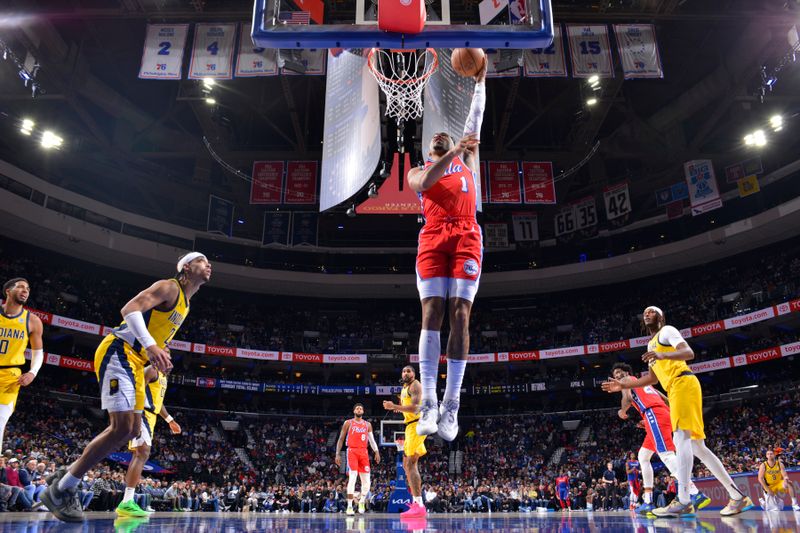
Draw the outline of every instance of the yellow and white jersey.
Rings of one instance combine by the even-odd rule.
[[[779,462],[775,462],[774,466],[770,466],[766,460],[764,463],[765,471],[765,481],[769,488],[774,491],[783,487],[784,481]]]
[[[665,359],[651,361],[649,367],[655,374],[664,390],[668,393],[674,380],[680,376],[691,372],[691,370],[685,361]],[[679,331],[672,326],[663,326],[652,338],[648,344],[648,351],[652,351],[658,353],[672,353],[677,351],[675,347],[681,342],[685,342]]]
[[[29,328],[30,312],[24,308],[20,313],[12,316],[7,315],[0,309],[0,366],[9,366],[24,365],[26,361],[24,352],[28,346],[29,338]]]
[[[408,391],[410,385],[404,385],[401,392],[400,397],[400,404],[403,406],[407,406],[412,405],[411,397]],[[403,413],[404,420],[407,424],[410,422],[418,420],[421,416],[417,413],[407,413]]]
[[[179,296],[172,308],[162,311],[155,308],[143,313],[144,321],[150,334],[155,341],[158,347],[163,348],[171,341],[188,315],[190,308],[188,300],[179,282],[173,279],[179,289]],[[113,334],[124,341],[133,348],[133,351],[140,355],[142,364],[148,361],[147,354],[124,320],[120,326],[113,330]]]
[[[168,382],[166,375],[158,371],[158,378],[154,381],[147,384],[145,395],[145,405],[144,410],[154,414],[159,414],[163,405],[165,396],[167,390]]]

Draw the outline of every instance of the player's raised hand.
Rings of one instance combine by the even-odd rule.
[[[462,155],[465,151],[473,148],[479,145],[480,141],[479,141],[477,133],[471,133],[466,135],[459,140],[454,148],[456,155]]]
[[[397,407],[399,407],[393,402],[388,400],[384,400],[386,401],[383,401],[383,408],[389,411],[397,411]]]
[[[157,345],[153,345],[147,348],[148,359],[155,368],[165,374],[169,372],[173,367],[169,351],[158,347]]]
[[[611,393],[619,392],[623,390],[622,383],[621,381],[613,378],[609,378],[609,379],[601,384],[602,390],[606,392]]]
[[[621,409],[619,410],[618,411],[618,415],[620,419],[626,420],[630,417],[629,416],[625,410]]]
[[[488,58],[484,52],[483,65],[481,69],[474,77],[475,81],[478,83],[485,81],[486,76],[488,68]]]

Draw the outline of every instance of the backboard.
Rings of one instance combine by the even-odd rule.
[[[253,43],[258,47],[287,49],[354,48],[414,49],[466,47],[496,49],[532,49],[549,47],[553,38],[552,0],[426,0],[427,18],[423,31],[415,34],[392,33],[380,30],[377,25],[377,0],[344,0],[324,3],[320,0],[255,0],[252,33]]]

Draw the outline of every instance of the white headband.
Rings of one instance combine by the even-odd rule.
[[[663,317],[664,317],[664,313],[659,307],[655,306],[650,306],[646,307],[643,313],[643,316],[648,310],[652,309],[653,310]]]
[[[180,273],[182,272],[185,265],[196,259],[201,258],[208,260],[205,255],[199,252],[190,252],[180,259],[177,264],[177,272]]]

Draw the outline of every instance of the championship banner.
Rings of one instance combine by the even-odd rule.
[[[231,79],[235,38],[237,25],[233,23],[227,24],[199,23],[195,25],[195,32],[189,71],[189,79],[201,79],[205,78],[222,79]]]
[[[625,79],[642,78],[663,78],[663,71],[655,34],[655,27],[650,24],[615,24],[614,29]]]
[[[525,77],[568,77],[561,25],[555,23],[553,27],[554,35],[553,42],[550,47],[542,49],[537,49],[525,50],[523,54],[523,72]]]
[[[603,25],[591,25],[567,24],[566,26],[571,58],[573,77],[582,78],[598,75],[600,77],[613,77],[613,63],[610,49],[607,26]]]
[[[219,197],[213,195],[209,195],[209,204],[207,222],[207,231],[211,233],[216,233],[232,237],[232,232],[234,209],[234,203]]]
[[[711,160],[694,160],[685,163],[684,168],[691,206],[692,215],[696,216],[716,209],[722,207],[722,201],[719,195],[719,191],[714,172],[713,165]]]
[[[517,161],[492,161],[488,163],[489,173],[489,201],[492,203],[511,203],[518,204],[522,202],[519,176],[519,167]]]
[[[292,70],[283,66],[283,57],[279,56],[278,63],[281,68],[281,75],[326,75],[326,70],[328,49],[303,49],[289,51],[296,53],[296,57],[291,58],[292,61],[295,61],[302,65],[304,72],[300,73]]]
[[[285,211],[266,211],[264,217],[262,239],[262,245],[278,244],[285,246],[289,244],[289,236],[291,217],[291,212]]]
[[[147,24],[146,34],[139,75],[139,79],[154,79],[179,80],[182,76],[182,64],[185,44],[188,31],[188,24]]]
[[[515,242],[530,242],[539,240],[538,221],[536,213],[530,212],[514,212],[512,215],[512,222]]]
[[[484,242],[487,249],[504,249],[509,247],[508,234],[508,226],[504,223],[485,223],[483,227],[484,237]]]
[[[235,77],[246,77],[273,76],[278,74],[277,56],[278,50],[254,47],[249,37],[250,27],[250,23],[240,23],[240,41],[235,70]]]
[[[753,174],[748,176],[737,181],[737,185],[739,193],[740,199],[756,193],[760,192],[760,188],[758,180],[757,175]]]
[[[553,176],[553,169],[552,162],[522,162],[524,199],[526,204],[556,204],[556,195]]]
[[[294,212],[292,216],[292,239],[291,246],[306,245],[317,246],[318,242],[318,212]]]
[[[318,163],[315,161],[287,161],[286,183],[284,195],[284,204],[315,204],[317,197],[316,193],[317,185]]]
[[[624,182],[604,188],[604,200],[607,220],[612,220],[626,215],[631,212],[631,208],[628,182]]]
[[[510,50],[503,49],[499,50],[485,50],[486,57],[488,62],[486,78],[510,78],[519,76],[520,71],[521,51],[517,50]],[[508,68],[510,64],[514,67]]]
[[[250,204],[280,204],[283,184],[284,161],[255,161],[253,165],[250,199]]]

